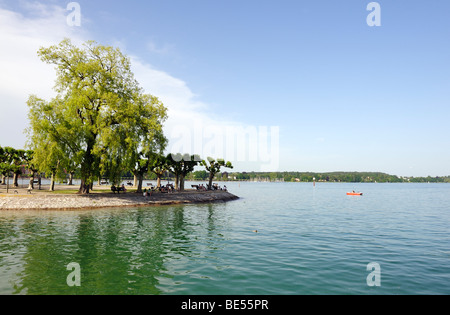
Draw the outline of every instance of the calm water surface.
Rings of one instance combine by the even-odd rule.
[[[227,183],[230,190],[242,199],[225,204],[193,205],[129,209],[65,212],[0,212],[0,294],[276,294],[450,294],[450,184],[348,184],[320,183],[313,189],[312,184],[294,183]],[[72,261],[81,265],[81,287],[70,288],[65,281],[70,272],[65,269]],[[368,287],[366,280],[370,272],[365,268],[374,261],[381,266],[381,287]],[[364,191],[363,197],[348,197],[345,193],[354,189]]]

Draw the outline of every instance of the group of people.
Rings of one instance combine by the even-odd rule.
[[[227,187],[225,184],[223,188],[219,186],[219,185],[215,183],[215,184],[212,185],[212,190],[220,190],[227,191]]]
[[[173,185],[172,184],[168,184],[165,186],[161,186],[161,187],[157,189],[162,192],[173,193],[175,189]],[[114,184],[112,187],[113,188],[111,188],[113,192],[117,191],[121,191],[126,192],[127,190],[124,184],[122,184],[122,185],[116,188]],[[143,192],[143,197],[147,198],[151,196],[154,190],[152,189],[144,189]],[[219,186],[217,185],[219,184],[213,184],[211,188],[213,189],[211,190],[216,190],[227,191],[227,187],[225,184],[223,188]],[[203,184],[199,185],[192,186],[196,187],[197,191],[208,191],[207,187]]]
[[[217,184],[213,184],[211,188],[211,190],[218,190],[227,191],[227,187],[225,184],[223,188],[221,187]],[[196,187],[198,191],[204,191],[208,190],[207,187],[202,184],[201,185],[197,185]]]
[[[173,193],[175,189],[173,185],[172,184],[168,184],[165,186],[161,186],[160,189],[161,192]]]
[[[114,192],[116,191],[118,192],[123,191],[121,192],[126,192],[127,190],[124,185],[123,183],[121,186],[117,187],[114,185],[111,186],[111,190]]]
[[[197,188],[198,191],[205,191],[208,189],[202,184],[200,185],[198,185]]]
[[[174,188],[173,185],[169,184],[165,186],[161,186],[159,189],[159,191],[163,192],[172,193],[174,192]],[[147,198],[152,196],[152,194],[154,190],[152,189],[144,189],[143,192],[143,197]]]

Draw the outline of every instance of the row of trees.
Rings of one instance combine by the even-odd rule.
[[[67,173],[69,176],[69,182],[71,183],[76,169],[72,169],[68,172],[63,168],[64,164],[59,161],[53,165],[44,164],[40,165],[33,150],[27,150],[17,149],[10,147],[0,147],[0,171],[1,179],[0,184],[9,186],[9,177],[13,175],[13,187],[19,187],[18,180],[19,176],[26,172],[29,179],[29,189],[34,189],[34,180],[39,172],[47,172],[51,179],[50,190],[54,189],[55,178],[65,178]]]
[[[170,172],[175,178],[175,188],[182,191],[185,187],[184,183],[189,174],[193,172],[196,166],[204,166],[207,171],[199,171],[206,173],[204,179],[208,178],[210,188],[214,178],[220,171],[222,167],[233,168],[231,162],[226,162],[222,159],[217,160],[210,158],[203,160],[197,155],[181,154],[172,154],[164,155],[156,153],[151,153],[146,155],[140,154],[140,159],[136,161],[134,168],[122,170],[121,175],[117,177],[107,169],[105,176],[98,177],[111,179],[113,183],[117,185],[121,180],[121,176],[126,172],[131,172],[135,177],[137,184],[137,191],[141,193],[143,184],[144,177],[151,173],[155,175],[157,180],[157,187],[161,187],[161,181],[162,177],[166,172]],[[5,185],[9,182],[9,176],[13,174],[13,187],[18,187],[18,178],[26,170],[28,170],[27,175],[30,179],[29,188],[34,188],[34,180],[37,174],[45,173],[51,179],[50,190],[54,190],[55,179],[68,179],[68,184],[72,185],[73,178],[75,173],[81,174],[80,166],[63,158],[52,163],[47,160],[41,161],[37,155],[31,150],[18,150],[11,147],[0,148],[0,168],[1,180],[0,184]],[[72,168],[65,168],[70,165]]]
[[[24,150],[18,150],[11,147],[0,147],[0,172],[1,178],[0,185],[9,185],[9,178],[12,174],[13,178],[13,187],[18,187],[18,178],[22,173],[24,165],[31,170],[35,169],[34,168],[32,162],[33,156],[33,152]]]
[[[163,175],[168,171],[174,175],[175,189],[182,191],[185,189],[185,181],[194,170],[196,166],[203,166],[208,171],[202,171],[208,174],[209,189],[211,189],[213,180],[220,171],[222,167],[233,169],[231,162],[226,162],[222,159],[216,159],[210,158],[203,160],[197,155],[179,154],[169,154],[166,156],[159,154],[152,155],[147,158],[141,160],[135,165],[139,166],[132,171],[137,181],[137,191],[141,193],[143,180],[146,173],[154,173],[157,179],[157,187],[161,187],[161,180]]]

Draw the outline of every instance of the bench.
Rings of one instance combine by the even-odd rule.
[[[121,191],[124,192],[125,192],[124,188],[120,187],[117,187],[113,186],[112,185],[111,190],[115,195],[116,191],[119,195]]]

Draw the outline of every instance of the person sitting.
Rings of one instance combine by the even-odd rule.
[[[114,185],[111,186],[111,190],[115,195],[116,191],[119,195],[121,191],[125,192],[125,188],[123,187],[117,187]]]
[[[160,192],[163,193],[168,193],[168,187],[167,187],[163,185],[160,187]]]
[[[122,184],[121,189],[124,193],[125,192],[127,191],[124,184]]]

